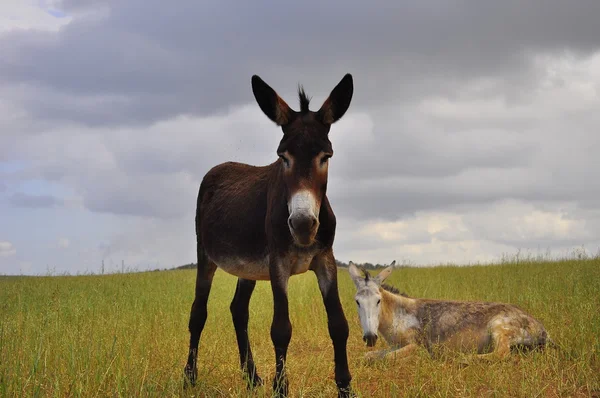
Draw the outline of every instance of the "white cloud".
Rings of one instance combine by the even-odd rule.
[[[600,241],[597,237],[600,230],[600,217],[584,213],[587,218],[577,210],[577,206],[572,203],[533,203],[509,200],[474,206],[462,206],[452,211],[421,211],[397,221],[373,220],[351,222],[352,228],[342,228],[337,235],[337,250],[342,249],[344,258],[360,262],[390,263],[393,259],[420,265],[426,264],[487,262],[500,259],[504,255],[512,255],[522,248],[543,251],[555,249],[553,255],[564,255],[569,248],[586,245],[592,250],[600,248]]]
[[[12,243],[7,241],[0,241],[0,257],[7,257],[12,256],[16,254],[16,249]]]
[[[468,213],[464,218],[464,222],[471,227],[476,235],[485,238],[508,243],[514,245],[529,245],[533,242],[538,244],[555,245],[564,242],[576,245],[595,240],[596,233],[591,216],[587,219],[575,214],[576,205],[572,203],[555,203],[537,206],[532,203],[526,203],[514,201],[505,201],[495,204],[490,208],[482,208]]]
[[[382,221],[368,222],[360,231],[361,238],[377,240],[384,244],[389,242],[406,244],[418,240],[435,240],[439,235],[443,235],[445,240],[451,240],[458,241],[470,238],[468,229],[464,224],[460,215],[451,213],[425,212],[417,212],[415,216],[398,221]]]

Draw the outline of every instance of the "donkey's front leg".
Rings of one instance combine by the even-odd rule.
[[[324,302],[328,318],[328,325],[329,333],[333,343],[335,368],[335,379],[338,389],[338,397],[349,397],[354,396],[351,390],[350,382],[352,378],[349,369],[347,355],[347,342],[349,334],[348,324],[339,298],[337,279],[337,268],[333,254],[331,249],[323,254],[316,256],[311,264],[311,268],[315,273],[317,277],[319,286]]]
[[[419,348],[417,344],[412,343],[402,347],[397,347],[386,350],[373,351],[366,353],[364,357],[367,363],[373,363],[378,360],[384,359],[393,360],[398,360],[408,358],[413,355],[418,348]]]
[[[378,360],[380,360],[384,358],[390,351],[391,350],[387,350],[383,349],[385,350],[380,350],[370,351],[364,354],[364,359],[367,364],[372,364]]]
[[[271,327],[271,338],[274,345],[276,360],[276,374],[273,383],[273,390],[275,395],[279,397],[287,397],[288,393],[288,383],[285,366],[287,352],[292,332],[292,327],[289,316],[287,289],[290,272],[288,262],[274,259],[270,263],[270,276],[274,302],[274,310],[273,321]]]

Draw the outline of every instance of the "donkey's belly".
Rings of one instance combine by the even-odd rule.
[[[218,267],[228,273],[244,279],[255,280],[270,280],[269,263],[269,255],[257,260],[255,259],[251,260],[238,257],[216,257],[211,259]],[[282,260],[282,266],[289,270],[289,275],[295,275],[303,273],[309,270],[311,262],[314,257],[314,253],[290,253],[287,258]]]
[[[228,273],[244,279],[253,280],[270,280],[269,265],[269,258],[267,255],[265,258],[256,260],[250,260],[237,257],[225,257],[214,259],[213,260],[218,267]]]

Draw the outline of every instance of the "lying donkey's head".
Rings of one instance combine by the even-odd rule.
[[[360,271],[354,263],[350,262],[349,267],[349,273],[357,288],[357,292],[355,298],[358,308],[358,312],[363,332],[363,339],[369,347],[374,346],[377,340],[377,330],[378,332],[381,299],[380,288],[384,280],[390,275],[393,270],[394,261],[386,268],[375,277],[371,277],[366,270]]]

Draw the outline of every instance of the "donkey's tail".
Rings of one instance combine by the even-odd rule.
[[[196,226],[197,256],[197,267],[199,271],[205,267],[208,260],[206,253],[203,246],[201,237],[200,218],[200,214],[197,214],[195,221]]]
[[[197,254],[197,267],[198,271],[203,270],[208,262],[208,258],[204,248],[202,240],[201,219],[201,210],[203,198],[205,191],[205,185],[204,178],[200,185],[197,200],[196,210],[195,225],[196,238]]]

